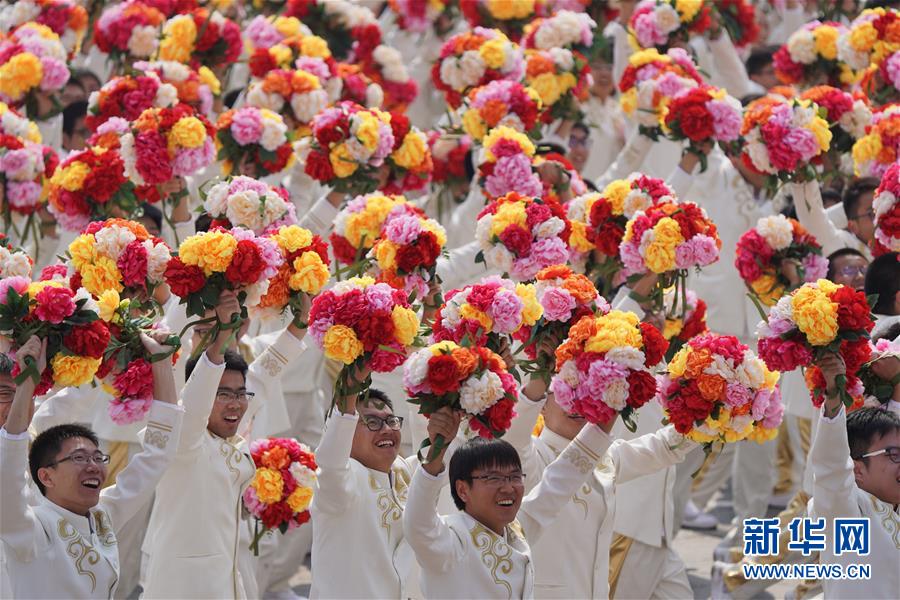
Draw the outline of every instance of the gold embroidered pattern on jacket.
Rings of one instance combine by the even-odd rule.
[[[881,524],[886,531],[891,534],[896,548],[900,549],[900,521],[891,506],[881,501],[870,495],[871,502],[876,513],[881,520]]]
[[[376,506],[381,512],[381,525],[386,531],[390,539],[392,525],[398,522],[402,519],[402,512],[403,508],[394,497],[393,494],[381,487],[375,478],[370,472],[369,477],[370,488],[377,493]]]
[[[244,457],[243,453],[227,441],[225,440],[220,440],[219,452],[226,460],[226,465],[229,471],[234,477],[235,484],[241,480],[241,471],[238,465],[240,465]]]
[[[76,528],[65,519],[60,519],[58,523],[58,532],[62,540],[69,542],[66,549],[67,554],[74,559],[77,572],[81,575],[87,576],[92,582],[92,592],[95,590],[97,581],[95,573],[91,570],[83,566],[84,561],[87,561],[88,565],[92,566],[98,563],[101,558],[99,554],[91,545],[86,542]]]
[[[512,599],[512,588],[509,582],[502,579],[498,576],[498,572],[502,575],[509,575],[513,569],[513,563],[510,559],[513,553],[512,547],[494,533],[490,531],[480,524],[476,524],[470,531],[471,538],[476,549],[481,551],[483,564],[488,568],[495,584],[502,586],[507,590],[508,597]]]
[[[100,542],[105,546],[109,547],[117,544],[110,519],[106,512],[102,510],[96,510],[92,513],[95,523],[97,536]]]

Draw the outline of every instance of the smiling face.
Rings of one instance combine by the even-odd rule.
[[[210,432],[226,440],[236,434],[242,418],[248,407],[249,402],[246,396],[245,378],[240,371],[226,369],[223,373],[218,387],[217,396],[209,416],[207,428]]]
[[[98,504],[102,485],[107,476],[107,466],[90,461],[83,464],[78,464],[70,458],[76,456],[93,456],[101,453],[96,445],[87,438],[75,437],[63,440],[61,450],[54,458],[51,466],[38,469],[38,476],[46,491],[45,495],[49,500],[71,512],[81,515],[87,515],[90,509]]]
[[[883,502],[896,505],[900,503],[900,463],[893,462],[887,453],[877,455],[854,461],[854,475],[859,488],[873,495]],[[895,456],[900,452],[900,429],[894,429],[893,431],[874,440],[866,453],[869,453],[884,449],[891,449],[891,454]]]
[[[465,504],[465,512],[495,532],[501,534],[507,525],[516,519],[524,493],[524,480],[515,483],[509,478],[522,474],[521,466],[509,465],[504,467],[496,466],[475,469],[472,473],[470,480],[459,480],[455,482],[457,495]]]
[[[386,473],[390,472],[391,466],[398,455],[401,439],[401,431],[392,429],[382,421],[375,422],[379,419],[383,419],[393,416],[393,412],[390,407],[358,406],[359,418],[352,442],[351,457],[368,468]],[[376,431],[371,431],[369,424],[372,428],[381,425]]]

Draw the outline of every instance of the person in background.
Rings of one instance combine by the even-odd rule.
[[[585,173],[585,167],[590,157],[593,144],[591,137],[591,131],[587,126],[582,123],[575,123],[572,127],[568,140],[568,151],[566,157],[572,164],[579,173]]]
[[[582,105],[585,115],[584,122],[590,128],[589,135],[582,136],[586,139],[593,139],[592,147],[588,147],[586,163],[578,167],[583,179],[594,180],[600,177],[613,162],[625,144],[626,130],[625,118],[615,95],[616,82],[614,82],[611,52],[600,52],[592,59],[590,64],[593,82],[588,100]]]
[[[874,295],[878,296],[876,303],[872,307],[873,313],[879,317],[900,315],[900,253],[892,252],[883,255],[872,261],[866,273],[864,290],[867,296]]]
[[[13,402],[16,391],[16,385],[12,373],[14,364],[8,355],[0,353],[0,427],[4,426]]]
[[[81,84],[84,90],[86,99],[89,98],[91,94],[97,91],[102,87],[102,83],[99,77],[94,72],[89,69],[76,69],[73,73],[73,77],[77,79]]]
[[[72,76],[65,85],[62,91],[61,91],[59,100],[63,107],[66,107],[75,102],[82,101],[87,101],[88,97],[83,84],[80,80],[73,76]]]
[[[860,252],[851,248],[843,248],[831,253],[828,257],[829,264],[826,278],[831,281],[843,285],[847,285],[857,290],[864,290],[866,274],[869,266],[869,260]]]
[[[817,181],[790,184],[798,221],[821,243],[825,255],[844,247],[854,248],[865,256],[871,259],[869,247],[874,235],[874,211],[873,207],[874,193],[880,182],[877,178],[866,177],[855,180],[843,191],[842,210],[835,206],[827,210],[824,206],[822,193]]]
[[[144,226],[151,235],[159,237],[162,231],[163,217],[161,210],[155,205],[148,203],[141,204],[142,215],[135,219]]]
[[[779,84],[775,71],[773,59],[774,53],[778,50],[778,46],[764,46],[766,47],[756,48],[751,52],[746,61],[746,67],[748,78],[759,87],[758,93],[764,93]]]
[[[87,141],[92,133],[86,124],[86,117],[88,105],[87,101],[83,100],[79,100],[67,105],[63,110],[63,137],[62,148],[67,154],[86,149]]]

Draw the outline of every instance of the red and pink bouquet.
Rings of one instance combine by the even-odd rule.
[[[584,316],[569,329],[567,338],[556,350],[555,374],[549,388],[559,406],[568,413],[582,416],[590,423],[607,423],[619,413],[629,430],[635,431],[634,412],[657,394],[657,382],[649,370],[661,362],[669,344],[652,324],[640,322],[634,313],[612,310],[604,314]]]
[[[334,397],[338,400],[350,394],[356,394],[361,391],[350,387],[351,374],[363,365],[376,372],[392,372],[403,363],[418,333],[419,319],[409,305],[405,292],[367,276],[362,276],[339,282],[313,299],[309,317],[309,333],[328,359],[340,361],[344,365],[335,385]],[[368,388],[370,380],[368,376],[361,388]]]
[[[816,20],[810,22],[791,34],[786,43],[774,54],[773,58],[776,75],[782,83],[807,87],[821,83],[839,87],[847,87],[855,82],[856,76],[853,70],[838,58],[838,39],[847,33],[847,27],[837,22],[823,22]]]
[[[820,107],[808,100],[786,100],[770,95],[750,103],[745,110],[742,131],[744,141],[742,161],[756,172],[770,176],[770,181],[799,181],[819,176],[814,165],[820,164],[829,150],[832,138],[828,122],[820,116]]]
[[[506,80],[495,80],[486,85],[471,90],[467,97],[462,117],[463,129],[473,140],[481,142],[490,130],[502,126],[511,128],[532,138],[540,138],[538,118],[542,107],[541,99],[533,88],[527,87],[518,82]]]
[[[536,149],[534,144],[526,135],[506,126],[502,125],[491,130],[482,141],[483,157],[479,169],[479,186],[488,198],[497,198],[512,192],[531,197],[539,197],[543,195],[544,189],[540,178],[533,168],[533,161]]]
[[[895,163],[900,155],[900,103],[886,105],[874,113],[871,123],[866,127],[866,134],[853,145],[852,154],[856,176],[862,177],[881,177],[891,165]]]
[[[30,376],[37,385],[35,396],[44,395],[54,386],[64,387],[84,385],[91,382],[98,370],[110,339],[109,329],[98,315],[99,307],[87,291],[77,287],[73,290],[65,278],[35,281],[23,276],[0,278],[0,345],[4,352],[12,354],[33,335],[47,340],[47,365],[43,372],[38,372],[37,365],[30,361],[25,370],[21,371],[15,366],[12,373],[16,383],[21,383]]]
[[[543,109],[541,117],[543,122],[549,123],[555,119],[572,120],[579,121],[584,117],[579,105],[588,99],[593,80],[587,58],[579,52],[563,48],[552,48],[548,50],[530,49],[525,52],[526,69],[524,82],[534,90],[541,101]]]
[[[0,22],[4,33],[10,33],[17,28],[30,22],[38,23],[47,27],[57,35],[70,57],[74,56],[80,49],[88,28],[88,14],[84,7],[72,0],[20,0],[14,3],[5,5],[0,12]]]
[[[664,130],[668,138],[677,141],[688,140],[688,145],[685,151],[699,156],[702,170],[706,168],[706,153],[699,147],[706,142],[710,141],[725,145],[729,145],[739,139],[742,125],[742,106],[739,100],[727,94],[726,90],[705,85],[697,87],[685,89],[676,94],[668,105],[664,119]]]
[[[128,64],[132,61],[148,59],[157,51],[162,24],[166,20],[166,16],[156,8],[139,0],[127,0],[121,3],[112,5],[104,9],[94,27],[93,39],[99,50],[107,54],[110,60],[119,67]]]
[[[170,108],[179,102],[178,93],[175,87],[161,81],[155,72],[151,71],[145,75],[113,77],[98,90],[90,94],[85,124],[94,132],[98,127],[113,117],[119,117],[129,121],[134,121],[146,110],[152,108]]]
[[[169,60],[188,64],[195,69],[199,69],[201,65],[214,69],[231,65],[239,58],[243,48],[240,28],[236,23],[216,12],[211,12],[205,8],[197,8],[186,14],[178,14],[168,19],[162,27],[162,34],[156,58],[160,60]]]
[[[568,262],[570,255],[568,243],[571,230],[563,208],[557,203],[544,201],[536,197],[525,197],[513,191],[488,204],[479,214],[474,237],[481,247],[480,259],[490,268],[496,268],[517,281],[529,281],[543,268]]]
[[[337,63],[338,76],[342,82],[339,100],[353,102],[369,108],[381,108],[384,103],[384,91],[381,86],[368,76],[360,65],[348,63]]]
[[[381,107],[386,110],[404,112],[409,105],[413,103],[418,94],[418,84],[410,75],[404,63],[404,58],[398,50],[382,43],[375,48],[370,59],[362,64],[363,70],[370,79],[381,87],[384,97]]]
[[[831,86],[815,86],[803,92],[800,96],[800,100],[809,100],[825,112],[824,118],[828,122],[832,135],[829,153],[831,164],[850,174],[853,167],[845,164],[850,162],[850,154],[856,141],[864,136],[873,116],[868,98],[860,92],[852,94]]]
[[[24,105],[28,116],[35,119],[38,115],[36,93],[54,94],[63,88],[71,76],[67,63],[67,53],[57,35],[49,27],[33,22],[28,22],[13,31],[10,35],[0,40],[0,100],[9,104]]]
[[[893,380],[887,378],[885,373],[877,373],[873,365],[883,359],[900,359],[900,340],[892,340],[885,338],[881,338],[871,345],[872,360],[865,363],[859,370],[858,375],[863,385],[866,397],[874,398],[879,404],[886,405],[892,400],[895,386],[900,383],[900,379],[895,375]]]
[[[679,433],[694,441],[702,443],[707,451],[716,443],[731,443],[747,439],[761,443],[773,439],[782,420],[784,409],[777,384],[780,374],[768,370],[763,362],[745,345],[740,343],[736,337],[707,333],[691,339],[679,350],[668,364],[667,373],[659,382],[661,403],[665,409],[667,418]]]
[[[883,176],[880,185],[876,191],[873,203],[875,229],[874,234],[876,245],[874,253],[878,255],[890,252],[900,252],[900,165],[895,164],[890,166]]]
[[[284,260],[277,273],[269,282],[268,290],[258,303],[258,309],[265,313],[283,312],[289,306],[295,313],[301,309],[304,300],[303,296],[313,296],[319,293],[327,283],[330,275],[329,269],[330,263],[327,244],[318,236],[303,228],[296,225],[284,225],[267,236],[277,244]]]
[[[268,72],[277,69],[300,69],[316,74],[328,89],[330,97],[340,90],[341,84],[337,63],[333,57],[326,41],[318,36],[302,34],[283,37],[273,28],[274,34],[264,33],[262,38],[254,40],[249,32],[252,25],[259,22],[255,19],[248,28],[247,35],[252,37],[247,42],[252,46],[257,45],[250,53],[248,63],[252,76],[262,80]],[[273,27],[267,20],[262,20],[266,27]]]
[[[189,105],[208,118],[212,118],[214,99],[221,94],[221,84],[213,72],[207,66],[201,66],[197,71],[186,65],[172,61],[139,61],[134,64],[135,70],[148,74],[155,73],[162,83],[174,86],[177,92],[178,101]]]
[[[432,328],[433,341],[447,340],[473,347],[486,346],[495,350],[500,348],[501,336],[515,334],[520,328],[534,326],[543,315],[543,308],[537,299],[534,285],[518,283],[496,276],[483,278],[480,283],[449,291],[445,295],[445,303],[437,312]]]
[[[527,25],[535,18],[543,15],[543,3],[539,0],[519,0],[512,2],[501,0],[459,0],[460,9],[463,16],[472,28],[487,27],[500,29],[515,42],[519,41]]]
[[[568,218],[571,224],[571,235],[569,241],[573,254],[573,260],[578,263],[585,262],[586,272],[597,272],[604,281],[604,291],[610,292],[624,281],[623,266],[619,257],[619,250],[628,222],[638,211],[645,210],[660,202],[674,200],[675,193],[663,180],[636,173],[628,178],[611,181],[601,193],[592,192],[574,198],[566,205]]]
[[[364,62],[370,58],[373,51],[382,41],[381,27],[375,15],[367,5],[347,0],[288,0],[283,16],[296,17],[316,35],[324,39],[334,55],[340,60],[347,60],[351,62]]]
[[[49,209],[63,228],[69,231],[80,231],[91,222],[121,215],[135,216],[140,206],[134,183],[127,178],[125,162],[119,151],[99,146],[94,146],[74,153],[60,164],[49,181]]]
[[[709,331],[706,321],[707,306],[704,300],[700,298],[691,290],[687,290],[684,298],[675,298],[675,289],[665,290],[663,302],[666,309],[666,317],[662,333],[665,339],[669,341],[669,348],[665,355],[667,363],[685,343],[694,337]],[[685,306],[684,316],[675,315],[675,308],[679,302],[683,302]]]
[[[718,16],[722,26],[728,33],[735,46],[740,49],[753,45],[759,37],[760,28],[756,18],[756,6],[747,0],[715,0],[714,9]]]
[[[290,201],[285,190],[247,176],[237,176],[214,184],[205,191],[203,210],[213,219],[212,227],[220,226],[224,228],[241,227],[252,230],[256,235],[263,235],[284,226],[296,223],[295,207]]]
[[[846,377],[841,376],[842,381],[835,381],[845,406],[851,406],[862,394],[862,386],[856,372],[870,357],[869,333],[873,326],[869,304],[864,293],[847,286],[835,284],[825,279],[821,279],[814,283],[808,283],[781,299],[772,307],[767,320],[760,323],[757,330],[759,355],[770,369],[787,372],[802,366],[807,367],[805,377],[815,406],[820,406],[824,400],[825,382],[820,370],[810,363],[827,352],[838,353],[846,364]]]
[[[241,173],[251,173],[255,176],[262,177],[281,172],[289,166],[293,158],[293,150],[284,119],[276,112],[251,106],[245,106],[236,110],[232,109],[220,114],[216,124],[216,139],[218,150],[217,158],[222,161],[222,170],[224,175],[231,175],[238,166]]]
[[[465,347],[450,341],[440,341],[420,350],[411,355],[404,364],[403,382],[411,403],[419,406],[419,413],[427,417],[443,408],[465,411],[470,428],[483,438],[501,438],[509,428],[515,413],[514,407],[518,397],[518,385],[514,377],[507,370],[504,360],[491,350],[481,347]],[[427,437],[419,448],[419,457],[422,462],[429,462],[437,456],[448,441],[437,435],[433,446]],[[427,459],[423,451],[431,446]]]
[[[377,186],[377,171],[393,151],[396,141],[391,114],[377,109],[367,109],[352,102],[342,102],[319,113],[312,121],[312,138],[301,152],[301,156],[305,161],[305,172],[314,179],[331,186],[335,191],[355,195],[374,191]]]
[[[310,521],[309,509],[316,485],[318,468],[314,454],[310,448],[294,439],[284,438],[267,438],[252,441],[249,449],[256,468],[255,476],[242,495],[244,505],[255,519],[254,534],[250,547],[257,557],[261,538],[269,531],[277,529],[283,534]]]
[[[761,218],[755,227],[744,233],[739,240],[736,248],[735,267],[753,296],[765,306],[774,306],[781,296],[794,290],[786,271],[795,270],[801,284],[814,282],[826,276],[828,268],[828,259],[822,256],[822,248],[813,236],[797,221],[779,214]]]
[[[251,84],[247,94],[247,105],[272,111],[283,116],[290,131],[301,127],[301,133],[308,136],[308,128],[313,118],[328,106],[331,100],[322,80],[314,73],[300,69],[293,70],[276,69],[267,73],[263,79]]]
[[[629,31],[641,48],[666,48],[678,42],[687,42],[691,34],[703,34],[711,25],[711,3],[696,1],[668,0],[643,0],[637,4],[629,20]]]
[[[361,267],[363,259],[381,236],[382,228],[387,218],[393,214],[419,214],[413,205],[409,204],[404,196],[388,195],[376,192],[353,198],[338,214],[335,218],[330,240],[336,260],[343,264]]]
[[[499,79],[514,81],[520,81],[525,73],[523,51],[518,45],[511,41],[499,30],[476,27],[472,31],[461,33],[453,36],[444,43],[438,59],[432,67],[432,81],[436,89],[442,92],[449,106],[454,109],[458,108],[471,90]]]
[[[424,189],[430,181],[434,167],[427,137],[423,132],[416,127],[410,127],[409,118],[403,113],[391,112],[390,116],[394,139],[394,146],[386,161],[389,168],[389,176],[381,191],[387,194],[397,194]]]
[[[422,301],[428,294],[430,284],[435,281],[435,272],[437,261],[443,250],[447,240],[444,228],[436,221],[427,217],[419,208],[407,210],[395,210],[390,212],[383,223],[380,235],[367,256],[371,264],[369,271],[379,281],[383,281],[398,289],[405,291],[414,300]]]

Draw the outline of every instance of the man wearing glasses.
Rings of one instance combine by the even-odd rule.
[[[837,354],[828,354],[818,362],[827,383],[826,394],[810,455],[814,476],[813,496],[808,505],[811,518],[825,518],[827,546],[820,556],[820,563],[866,563],[871,564],[871,578],[865,581],[842,579],[829,579],[822,582],[826,598],[896,598],[900,583],[900,548],[897,543],[900,518],[900,416],[885,407],[865,407],[847,414],[836,387],[836,377],[846,373],[846,366]],[[835,554],[834,520],[838,518],[865,518],[869,520],[870,543],[868,556],[845,552]],[[900,400],[900,381],[894,387],[894,400]]]
[[[163,360],[152,364],[155,398],[143,437],[143,448],[118,475],[115,485],[102,489],[110,457],[99,450],[97,436],[88,428],[71,424],[58,425],[43,432],[34,439],[29,453],[29,432],[35,384],[30,378],[18,385],[0,436],[0,533],[13,597],[28,598],[74,597],[83,598],[112,598],[119,579],[119,560],[116,533],[147,501],[175,454],[183,411],[177,404],[173,371]],[[42,372],[46,365],[46,343],[34,336],[16,352],[20,368],[24,368],[25,358],[31,358]],[[41,496],[29,500],[25,463]],[[145,348],[153,354],[164,349],[155,339],[142,335]]]

